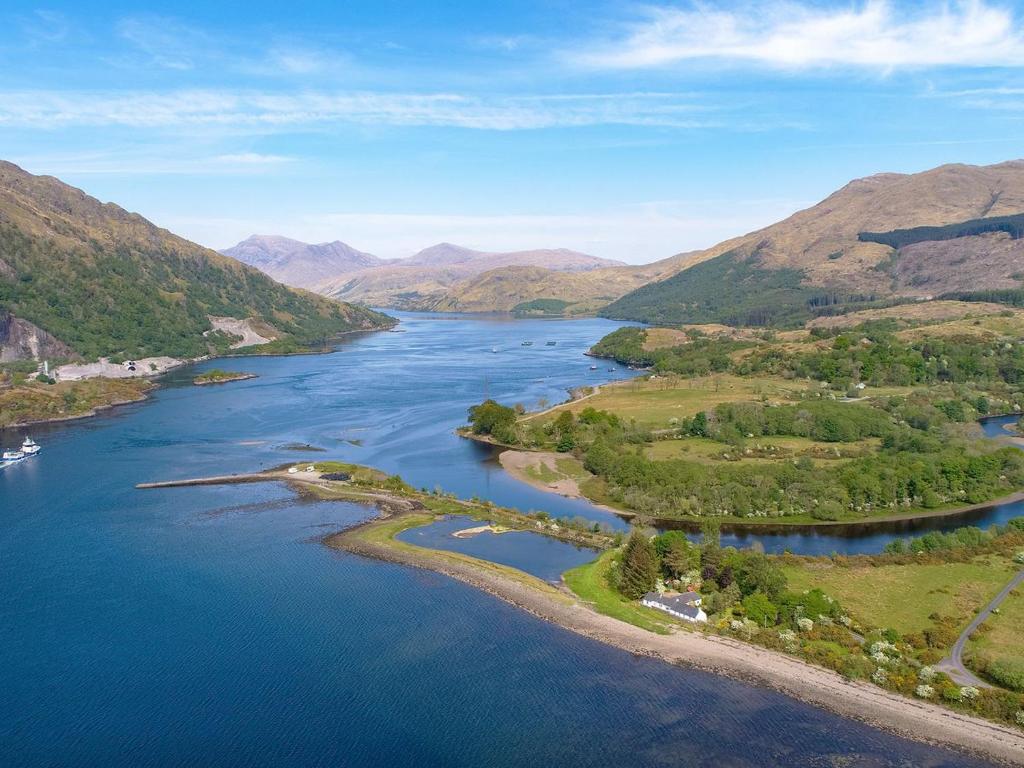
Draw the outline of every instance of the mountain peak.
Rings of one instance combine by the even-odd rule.
[[[223,249],[221,253],[263,271],[277,280],[296,287],[311,288],[327,279],[383,263],[375,256],[358,250],[338,240],[319,244],[310,244],[280,235],[254,235],[230,248]]]

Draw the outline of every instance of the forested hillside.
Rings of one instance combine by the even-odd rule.
[[[209,315],[253,320],[268,330],[282,348],[312,344],[348,330],[380,328],[389,322],[385,315],[285,287],[258,271],[176,236],[113,204],[104,204],[54,178],[34,176],[9,163],[0,163],[0,309],[35,325],[56,337],[84,358],[155,356],[193,357],[225,349],[232,339],[212,331]]]

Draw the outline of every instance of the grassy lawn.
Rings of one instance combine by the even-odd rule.
[[[983,656],[991,660],[1012,659],[1021,660],[1024,656],[1024,589],[1018,588],[1005,599],[999,609],[999,614],[990,616],[983,624],[987,629],[973,634],[965,649],[965,656],[969,659],[979,656]]]
[[[561,409],[569,409],[576,413],[587,407],[612,412],[627,420],[634,419],[640,425],[656,429],[670,427],[670,419],[691,417],[699,412],[712,409],[719,403],[758,400],[763,396],[776,400],[788,400],[809,387],[806,382],[767,377],[741,377],[722,374],[690,379],[659,376],[652,381],[638,379],[607,386],[598,394],[580,402],[570,403],[541,418],[547,420],[555,418]]]
[[[769,436],[749,439],[745,447],[754,452],[760,447],[773,446],[780,449],[777,457],[755,456],[740,458],[742,462],[755,464],[790,459],[806,454],[819,461],[840,464],[847,460],[844,456],[854,455],[861,451],[877,448],[880,442],[877,438],[845,443],[827,443],[801,437],[787,436]],[[723,454],[738,455],[737,449],[724,443],[705,438],[688,438],[681,440],[660,440],[646,447],[645,454],[651,460],[681,459],[712,465],[720,464],[723,460],[719,457]]]
[[[955,618],[964,626],[1005,585],[1015,570],[1007,559],[996,556],[984,556],[966,563],[892,565],[879,566],[859,565],[849,567],[818,563],[784,566],[790,589],[800,591],[818,587],[838,600],[850,615],[867,626],[894,629],[903,634],[922,630],[932,625],[929,616],[934,613]]]
[[[543,483],[552,483],[564,478],[561,474],[551,469],[546,462],[542,461],[534,465],[525,467],[524,471],[530,478]]]
[[[585,470],[581,461],[570,456],[564,456],[536,455],[534,463],[524,467],[523,472],[531,479],[546,484],[550,484],[566,479],[581,481],[591,477],[590,473]]]
[[[344,473],[350,475],[355,483],[377,484],[389,479],[387,473],[368,467],[336,461],[311,462],[318,473]]]
[[[583,601],[591,605],[597,612],[659,634],[667,634],[670,626],[675,626],[664,614],[628,600],[608,585],[607,575],[616,557],[616,551],[607,551],[591,563],[570,570],[563,574],[563,579],[572,591]]]

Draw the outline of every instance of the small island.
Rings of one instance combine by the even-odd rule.
[[[196,376],[193,380],[193,384],[201,386],[204,385],[219,384],[256,378],[256,374],[244,372],[239,372],[227,371],[219,369],[213,369]]]

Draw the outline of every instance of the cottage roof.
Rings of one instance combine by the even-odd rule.
[[[654,603],[679,614],[693,618],[696,618],[700,612],[699,608],[691,604],[695,598],[701,597],[695,593],[687,593],[683,595],[669,596],[660,595],[654,591],[643,595],[643,602],[648,603]],[[687,598],[688,595],[692,597]]]

